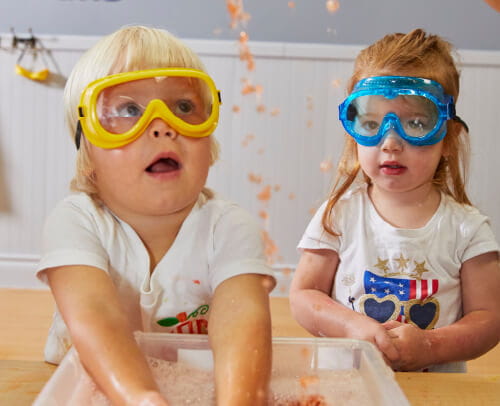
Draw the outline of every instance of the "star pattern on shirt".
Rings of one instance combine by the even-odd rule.
[[[389,267],[388,265],[389,259],[383,260],[378,257],[378,262],[374,266],[379,269],[385,273],[389,270]]]
[[[415,267],[411,276],[417,279],[422,279],[422,274],[425,272],[429,272],[429,270],[425,268],[425,261],[421,262],[414,261],[415,265]]]
[[[397,263],[398,268],[400,271],[404,271],[407,267],[410,260],[409,259],[404,257],[402,253],[401,252],[399,258],[395,258],[394,261],[395,262]]]

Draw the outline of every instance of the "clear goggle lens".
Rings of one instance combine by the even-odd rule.
[[[400,95],[394,98],[387,98],[382,95],[364,95],[353,99],[347,109],[347,120],[351,121],[351,127],[353,132],[357,135],[364,137],[375,137],[381,135],[381,130],[385,133],[388,129],[393,128],[403,132],[407,137],[419,139],[424,138],[430,134],[440,123],[439,111],[435,103],[424,96],[410,95]]]
[[[130,81],[105,88],[98,94],[95,108],[99,122],[103,129],[114,134],[122,134],[131,130],[146,112],[152,105],[153,100],[157,106],[161,102],[173,115],[187,124],[195,126],[202,125],[210,118],[214,101],[214,95],[205,81],[197,77],[163,76],[155,77]]]

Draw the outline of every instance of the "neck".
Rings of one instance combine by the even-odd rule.
[[[432,183],[429,182],[413,190],[402,192],[389,192],[379,188],[375,185],[370,185],[368,191],[369,196],[374,206],[383,219],[395,227],[406,228],[410,229],[423,227],[430,219],[434,214],[439,206],[441,197],[439,192]]]
[[[148,215],[135,215],[124,220],[133,228],[140,238],[149,254],[150,260],[150,271],[152,272],[158,263],[168,251],[174,242],[183,223],[191,211],[195,203],[192,204],[177,212],[166,215],[160,215],[156,216]]]

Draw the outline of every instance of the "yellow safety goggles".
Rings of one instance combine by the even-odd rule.
[[[90,83],[82,93],[78,108],[79,118],[75,140],[78,149],[82,130],[88,141],[99,147],[108,149],[121,147],[138,139],[154,119],[160,118],[180,134],[189,137],[207,137],[217,128],[221,99],[220,94],[211,78],[203,71],[185,68],[163,68],[120,73],[108,76]]]

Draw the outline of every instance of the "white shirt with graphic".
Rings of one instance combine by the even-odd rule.
[[[410,323],[423,329],[431,329],[452,324],[462,317],[462,304],[460,280],[460,269],[463,262],[480,254],[500,250],[490,226],[488,218],[472,207],[458,204],[449,196],[442,194],[440,204],[436,212],[424,227],[417,229],[404,229],[393,227],[381,218],[369,198],[366,186],[354,188],[346,193],[334,208],[334,230],[342,234],[338,237],[327,234],[322,225],[322,218],[327,202],[320,207],[309,224],[298,246],[301,249],[330,249],[336,251],[340,259],[331,294],[332,298],[349,308],[367,315],[381,322],[392,320]],[[465,371],[465,362],[431,366],[432,371]]]
[[[85,193],[69,195],[53,211],[48,218],[44,229],[42,255],[37,271],[38,278],[46,283],[45,269],[68,265],[87,265],[101,269],[109,274],[117,288],[123,308],[134,330],[181,333],[206,333],[210,302],[217,285],[235,275],[250,273],[272,275],[272,270],[266,263],[260,227],[248,213],[233,203],[218,199],[205,200],[202,195],[185,220],[172,246],[150,275],[150,260],[147,250],[137,234],[129,225],[118,218],[105,207],[97,204]],[[44,353],[46,360],[53,363],[59,363],[71,344],[69,334],[60,314],[56,310]]]

